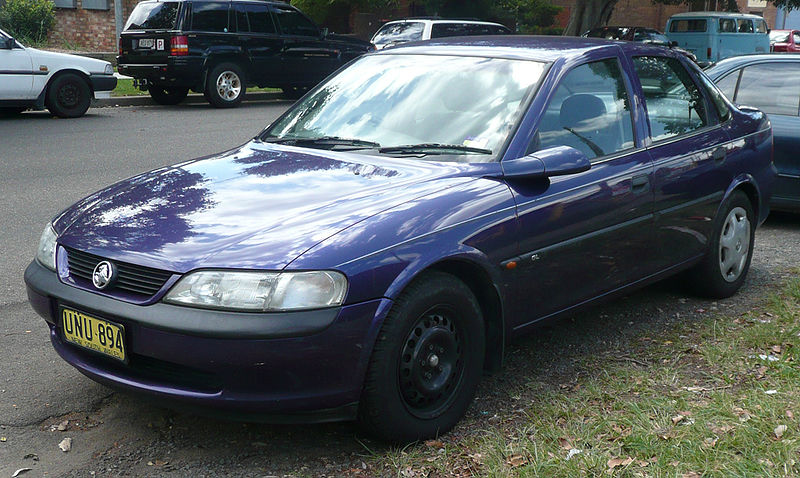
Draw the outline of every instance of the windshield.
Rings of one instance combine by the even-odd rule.
[[[372,43],[376,45],[381,45],[391,43],[397,43],[408,42],[422,39],[424,24],[420,22],[404,22],[385,25],[373,36]]]
[[[789,37],[790,31],[773,31],[769,34],[770,42],[775,43],[789,43]]]
[[[124,30],[170,30],[175,28],[177,20],[179,4],[178,2],[143,2],[136,6],[130,16],[125,26]]]
[[[385,154],[402,154],[402,150],[423,157],[419,152],[431,146],[450,145],[449,153],[435,159],[468,162],[487,162],[495,158],[522,114],[523,100],[544,74],[546,64],[540,62],[478,57],[407,55],[367,55],[334,77],[292,108],[261,135],[261,139],[267,141],[320,138],[346,138],[371,143]]]

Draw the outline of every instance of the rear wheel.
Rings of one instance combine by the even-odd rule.
[[[723,298],[731,296],[740,288],[746,277],[752,257],[756,222],[752,205],[747,195],[740,191],[734,191],[721,206],[719,215],[715,220],[714,230],[706,257],[686,274],[694,291],[703,296],[714,298]]]
[[[210,70],[206,82],[205,97],[213,106],[221,108],[234,107],[238,105],[242,100],[245,94],[246,90],[244,74],[239,66],[233,63],[222,63]]]
[[[90,106],[91,96],[91,90],[86,80],[77,74],[69,73],[65,73],[55,78],[48,87],[45,99],[46,107],[53,115],[65,118],[72,118],[84,115]]]
[[[359,410],[359,423],[366,432],[381,439],[394,442],[406,442],[433,437],[449,431],[463,415],[471,402],[482,373],[485,341],[483,320],[480,308],[475,297],[467,286],[452,275],[440,272],[428,272],[413,282],[398,298],[386,318],[378,337],[369,366]]]
[[[153,100],[162,105],[176,105],[183,101],[188,94],[189,88],[173,87],[164,87],[153,85],[148,88],[149,93]]]

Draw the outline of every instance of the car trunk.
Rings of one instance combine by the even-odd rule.
[[[186,45],[186,37],[179,37],[178,32],[181,27],[185,2],[160,2],[146,1],[138,4],[131,14],[126,24],[120,40],[120,54],[125,58],[124,62],[138,64],[166,63],[173,47],[177,44]],[[174,38],[182,38],[182,41],[176,42]]]

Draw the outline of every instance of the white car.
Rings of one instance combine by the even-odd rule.
[[[100,92],[105,92],[114,89],[117,81],[113,74],[113,68],[109,62],[80,56],[44,51],[25,47],[4,31],[0,30],[0,114],[15,114],[28,109],[40,110],[46,108],[54,115],[65,118],[82,116],[88,109],[92,98]]]
[[[466,20],[444,19],[409,18],[402,20],[392,21],[385,24],[373,35],[371,42],[379,49],[406,42],[456,36],[493,35],[513,34],[510,29],[498,23]]]

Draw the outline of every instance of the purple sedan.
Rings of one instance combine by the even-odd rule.
[[[717,298],[733,295],[745,281],[756,227],[766,218],[773,179],[771,124],[760,110],[732,105],[689,60],[664,48],[595,39],[509,36],[460,38],[410,44],[366,55],[318,86],[250,142],[226,152],[145,173],[97,192],[59,214],[44,230],[37,254],[25,274],[31,306],[49,322],[52,344],[62,358],[95,381],[180,407],[262,421],[320,421],[356,419],[369,434],[391,441],[408,441],[442,434],[454,426],[470,404],[482,373],[501,366],[505,341],[533,329],[535,325],[683,271],[698,294]]]

